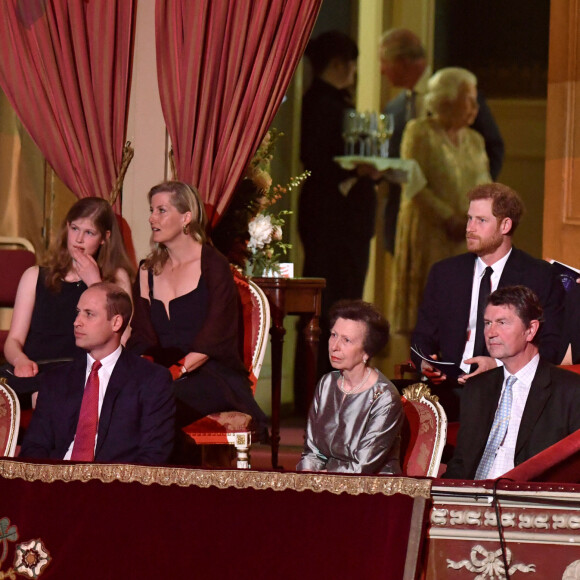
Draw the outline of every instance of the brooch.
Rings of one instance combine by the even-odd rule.
[[[384,389],[381,387],[377,387],[377,388],[375,391],[371,400],[371,405],[384,393]]]

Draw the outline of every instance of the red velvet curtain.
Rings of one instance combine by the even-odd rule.
[[[306,45],[322,0],[156,0],[156,40],[159,89],[164,116],[172,142],[177,177],[198,187],[208,209],[210,224],[215,225],[226,207],[240,177],[271,123]]]
[[[129,72],[135,0],[1,0],[0,8],[0,84],[25,127],[59,177],[78,197],[95,196],[108,198],[117,180],[122,164],[128,102]]]

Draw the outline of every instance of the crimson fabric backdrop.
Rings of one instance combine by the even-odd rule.
[[[210,226],[215,226],[226,207],[244,170],[268,129],[280,105],[315,23],[321,0],[264,0],[216,2],[211,0],[156,0],[156,40],[158,79],[162,108],[172,144],[177,178],[197,187],[206,205]]]
[[[135,0],[63,0],[56,2],[7,0],[0,3],[0,85],[27,130],[59,177],[78,197],[95,196],[108,199],[119,174],[123,153],[128,96],[130,55]]]

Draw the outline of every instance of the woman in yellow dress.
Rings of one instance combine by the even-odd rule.
[[[480,134],[469,128],[477,115],[477,79],[471,72],[461,68],[445,68],[437,72],[429,79],[425,102],[426,117],[410,121],[406,126],[402,141],[401,156],[405,159],[416,159],[427,181],[427,185],[412,197],[407,194],[404,187],[397,230],[391,291],[391,309],[389,318],[394,332],[410,333],[414,327],[429,269],[436,261],[465,252],[465,229],[468,204],[466,194],[474,186],[491,181],[484,141]]]

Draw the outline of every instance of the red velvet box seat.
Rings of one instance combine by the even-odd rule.
[[[3,246],[0,250],[0,272],[2,272],[2,277],[0,283],[0,307],[5,308],[13,308],[19,282],[22,275],[26,269],[36,264],[36,257],[33,251],[29,249],[21,249],[19,248],[9,249]],[[0,243],[24,245],[28,247],[32,248],[30,242],[17,238],[0,238]],[[7,328],[0,330],[0,354],[3,354],[4,347],[8,332]]]
[[[123,578],[139,580],[181,578],[258,580],[262,579],[333,578],[344,580],[414,580],[431,481],[387,476],[351,476],[224,470],[219,471],[127,465],[23,462],[18,460],[0,460],[0,520],[16,532],[6,543],[6,559],[0,563],[1,573],[13,568],[18,546],[36,540],[50,557],[38,580]]]
[[[403,473],[408,476],[415,477],[428,476],[437,477],[443,450],[446,441],[447,423],[446,415],[436,396],[431,394],[429,387],[424,383],[417,383],[403,389],[403,395],[402,400],[405,417],[401,433],[401,465]]]

